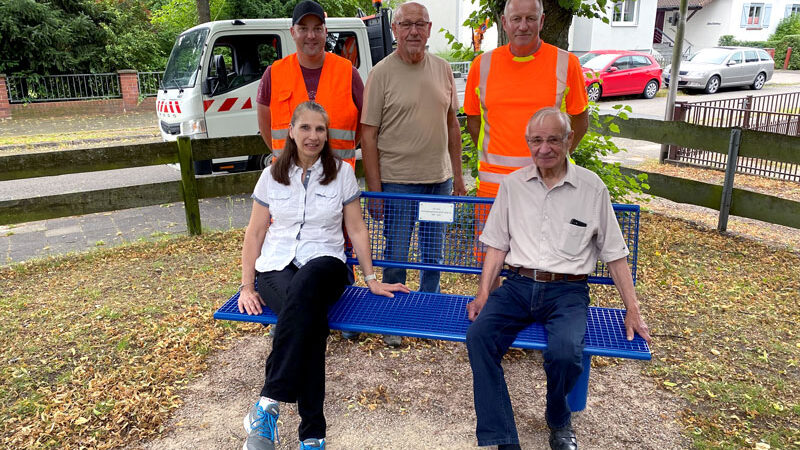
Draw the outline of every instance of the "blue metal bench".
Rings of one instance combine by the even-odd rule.
[[[449,272],[480,274],[484,247],[476,238],[493,200],[488,198],[391,194],[364,192],[361,199],[365,222],[369,230],[374,265],[382,267],[400,267],[410,269],[431,269]],[[464,342],[469,322],[466,312],[466,305],[473,297],[459,295],[420,293],[398,294],[392,299],[371,294],[366,287],[349,286],[340,299],[329,311],[330,329],[446,340]],[[651,354],[646,342],[637,334],[633,341],[627,341],[624,326],[625,310],[590,306],[583,360],[584,371],[580,380],[568,397],[570,408],[574,411],[584,410],[586,402],[592,355],[645,360],[651,359]],[[385,237],[383,233],[383,222],[373,221],[368,212],[368,203],[377,201],[392,202],[406,213],[415,215],[417,225],[421,221],[443,223],[445,227],[443,264],[423,263],[419,248],[419,230],[417,226],[412,237],[407,259],[401,261],[384,259]],[[628,260],[635,282],[638,250],[639,206],[615,204],[614,209],[631,253]],[[214,315],[215,319],[275,324],[277,316],[266,307],[261,315],[250,315],[238,313],[238,292],[228,300]],[[520,333],[512,347],[541,350],[546,349],[546,336],[542,324],[534,323]],[[589,276],[589,283],[614,284],[604,263],[598,262],[595,272]],[[357,264],[356,258],[349,258],[350,263]],[[348,256],[353,254],[348,247]]]

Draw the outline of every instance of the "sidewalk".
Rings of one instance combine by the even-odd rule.
[[[168,204],[102,213],[45,220],[14,225],[0,226],[0,266],[26,261],[31,259],[83,251],[144,240],[151,240],[170,235],[187,235],[184,207],[182,203]],[[203,231],[226,230],[247,226],[250,215],[251,201],[248,194],[229,197],[199,200]]]

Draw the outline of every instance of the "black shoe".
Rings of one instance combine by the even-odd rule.
[[[578,448],[576,436],[573,428],[569,425],[558,429],[551,429],[549,441],[550,447],[553,450],[577,450]]]

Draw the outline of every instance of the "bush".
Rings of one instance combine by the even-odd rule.
[[[791,15],[781,20],[777,26],[775,32],[769,37],[768,41],[780,41],[787,36],[800,34],[800,14],[791,14]]]
[[[800,70],[800,34],[786,36],[779,42],[776,44],[775,51],[775,67],[779,69],[783,67],[788,47],[792,47],[792,52],[789,63],[788,69],[796,70]]]
[[[724,35],[719,38],[718,43],[719,46],[741,46],[746,47],[765,48],[772,47],[772,43],[768,41],[742,41],[736,40],[733,35]]]

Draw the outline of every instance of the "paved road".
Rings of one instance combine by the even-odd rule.
[[[33,258],[83,250],[143,239],[152,239],[167,234],[186,234],[183,204],[173,204],[82,216],[56,219],[0,227],[0,266]],[[168,166],[148,167],[4,182],[0,182],[0,199],[13,199],[177,180],[179,176],[177,170]],[[249,217],[250,201],[246,196],[201,200],[201,215],[205,229],[226,229],[244,227]],[[778,71],[771,81],[759,92],[741,89],[728,89],[712,95],[680,95],[677,100],[700,101],[798,91],[800,87],[800,73]],[[69,120],[70,131],[139,128],[152,126],[156,121],[154,112],[130,114],[119,116],[92,116]],[[600,103],[601,112],[609,112],[614,104],[622,103],[632,106],[634,117],[663,119],[666,100],[665,96],[647,100],[630,97],[603,99]],[[0,136],[26,135],[52,133],[63,122],[58,118],[44,118],[40,120],[2,120]],[[658,159],[659,145],[619,138],[616,144],[629,150],[610,159],[628,164],[636,164],[648,159]]]

